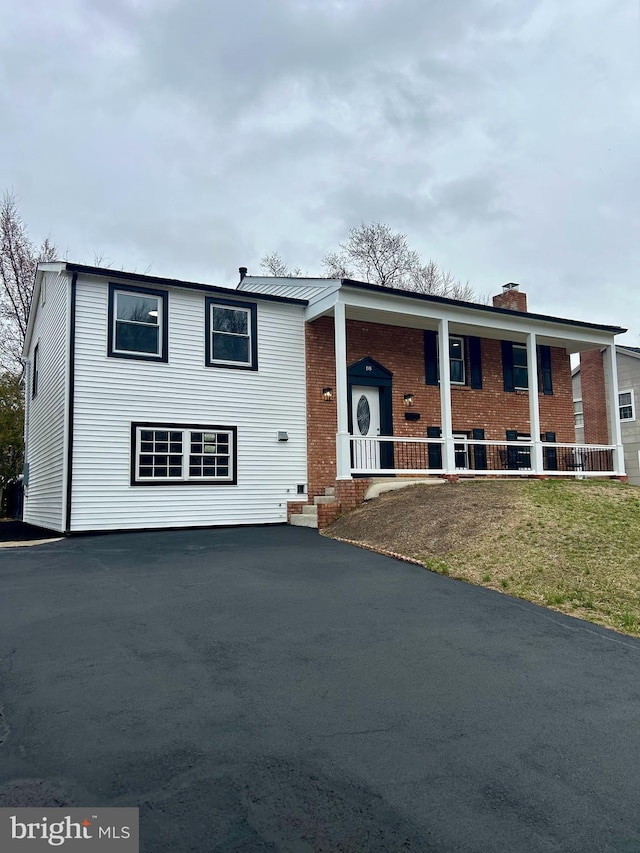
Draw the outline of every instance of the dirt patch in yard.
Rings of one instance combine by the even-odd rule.
[[[329,535],[362,542],[377,547],[420,559],[426,555],[445,556],[495,529],[506,530],[517,524],[526,501],[520,482],[476,482],[432,485],[417,484],[395,492],[388,492],[341,517],[327,529]]]

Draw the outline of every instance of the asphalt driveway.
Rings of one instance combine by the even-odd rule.
[[[142,850],[151,853],[230,851],[433,851],[640,852],[640,642],[510,598],[320,537],[314,530],[279,527],[83,537],[0,553],[0,805],[140,806]]]

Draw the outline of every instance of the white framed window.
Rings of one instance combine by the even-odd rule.
[[[573,399],[574,423],[575,428],[583,428],[584,426],[583,404],[582,399]]]
[[[465,366],[464,341],[463,337],[449,336],[450,375],[452,384],[465,384]]]
[[[35,346],[33,354],[32,365],[32,400],[37,396],[39,385],[39,371],[40,367],[39,344],[39,340]]]
[[[236,444],[237,428],[230,426],[215,426],[139,423],[132,423],[132,460],[131,485],[194,484],[202,483],[215,484],[237,484],[236,468],[237,450]]]
[[[167,292],[138,287],[117,285],[112,283],[109,290],[109,331],[108,356],[115,357],[160,361],[167,362],[167,304],[168,296]]]
[[[528,375],[527,352],[527,347],[519,344],[513,344],[513,372],[514,386],[516,390],[524,390],[528,389]]]
[[[469,469],[469,447],[467,442],[468,436],[466,433],[453,433],[454,440],[460,440],[464,439],[464,443],[455,443],[454,446],[455,466],[456,470],[465,470]]]
[[[208,366],[257,370],[257,311],[255,303],[239,302],[234,300],[207,298],[205,302],[206,312],[206,362]]]
[[[465,373],[465,363],[464,338],[456,336],[449,336],[449,343],[450,383],[464,385],[466,380]],[[439,351],[437,349],[437,375],[438,381],[440,380]]]
[[[531,437],[529,434],[518,434],[517,441],[520,442],[527,442],[528,446],[517,449],[517,468],[525,470],[531,470],[531,445],[530,447]]]
[[[632,388],[628,390],[620,391],[618,396],[619,416],[620,421],[631,421],[635,420],[635,413],[634,392]]]

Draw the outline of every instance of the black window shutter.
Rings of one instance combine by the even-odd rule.
[[[541,345],[539,348],[539,352],[541,379],[542,390],[544,395],[553,395],[551,360],[551,350],[549,346]]]
[[[515,391],[513,364],[513,346],[512,342],[503,340],[501,343],[502,349],[502,362],[503,372],[504,390],[510,392]]]
[[[442,468],[442,446],[438,444],[428,444],[428,452],[429,468]],[[427,438],[441,438],[441,428],[436,426],[427,427]]]
[[[424,330],[424,347],[425,369],[425,384],[430,385],[438,385],[438,368],[437,345],[437,335],[436,331]]]
[[[483,389],[482,379],[481,343],[479,337],[469,337],[468,342],[470,361],[470,385],[472,389]]]
[[[518,448],[510,446],[507,449],[507,467],[510,469],[518,469]],[[516,430],[506,430],[506,440],[510,442],[518,440],[518,434]]]
[[[478,470],[487,470],[487,447],[484,445],[474,445],[474,467]],[[484,440],[485,436],[485,432],[484,429],[477,428],[472,430],[472,438],[475,440]]]
[[[544,450],[544,468],[547,470],[558,470],[557,459],[557,448],[545,447]],[[546,432],[541,435],[544,442],[556,442],[556,436],[555,432]]]

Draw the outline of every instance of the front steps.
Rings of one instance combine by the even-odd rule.
[[[324,495],[314,497],[314,503],[302,505],[302,512],[291,514],[290,521],[290,525],[318,529],[318,506],[322,505],[335,503],[335,489],[333,487],[325,489]]]

